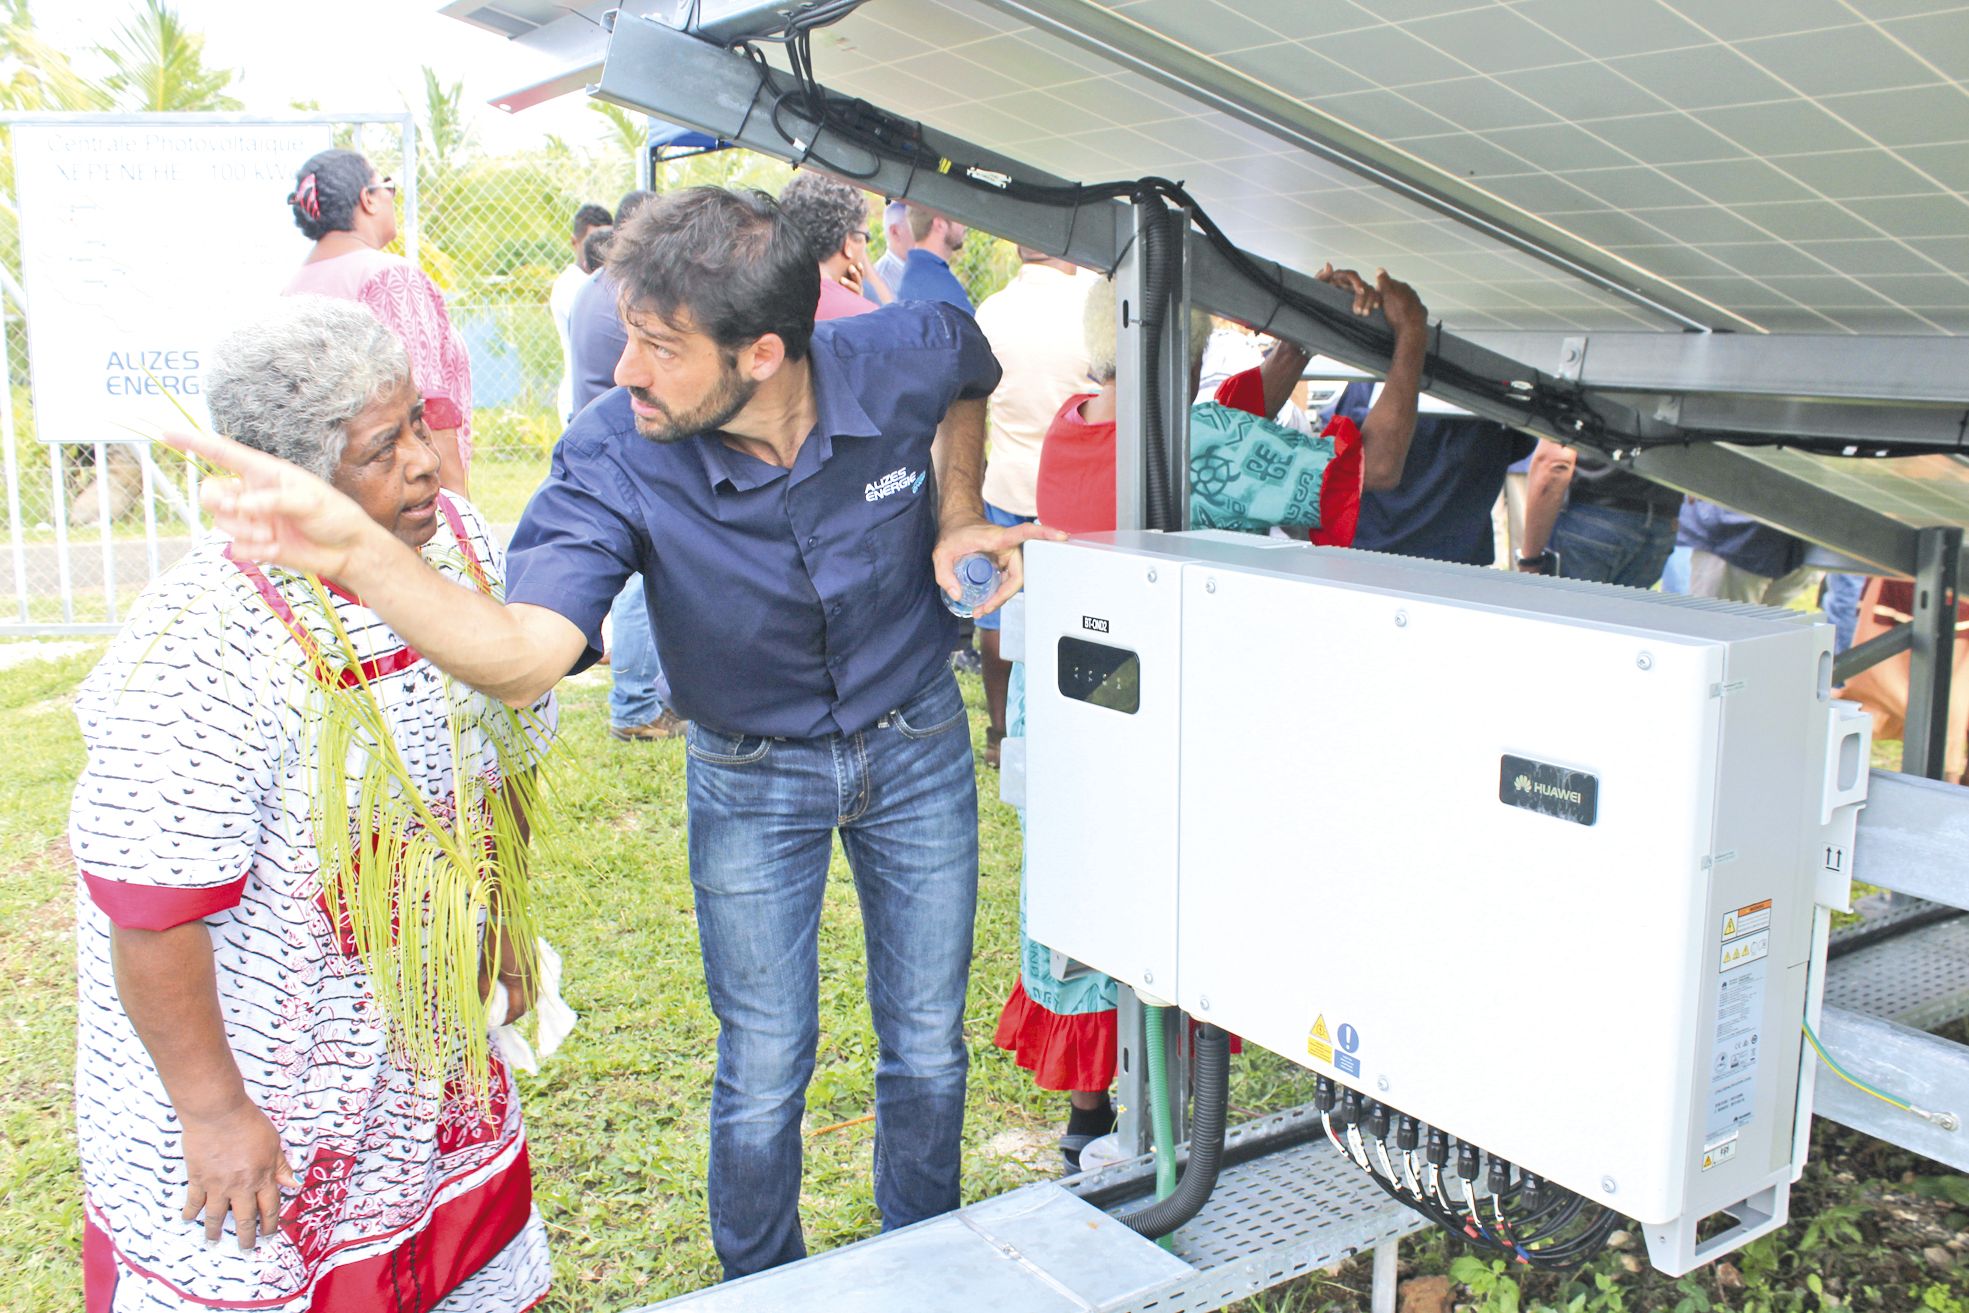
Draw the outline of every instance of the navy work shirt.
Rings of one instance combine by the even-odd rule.
[[[570,310],[569,338],[573,388],[573,409],[576,414],[614,386],[614,371],[628,340],[618,310],[618,282],[604,270],[597,270],[577,293]]]
[[[1487,420],[1425,414],[1418,416],[1399,484],[1391,490],[1362,494],[1354,547],[1394,554],[1486,566],[1495,561],[1491,513],[1510,465],[1535,450],[1535,437]],[[1373,384],[1350,384],[1338,401],[1337,412],[1363,423],[1373,394]]]
[[[956,306],[970,314],[973,310],[973,305],[965,288],[944,259],[918,246],[907,253],[903,276],[894,289],[895,298],[906,301],[940,301]]]
[[[937,427],[953,400],[986,398],[998,383],[1000,368],[971,317],[942,304],[924,302],[817,324],[810,356],[818,419],[788,470],[737,451],[711,433],[660,444],[636,432],[626,389],[615,388],[579,415],[555,448],[549,474],[522,516],[508,554],[507,600],[548,607],[575,623],[589,643],[577,671],[600,659],[602,621],[628,576],[640,571],[677,714],[734,735],[805,737],[863,731],[922,688],[950,658],[957,624],[940,600],[931,560],[940,522],[930,451]]]

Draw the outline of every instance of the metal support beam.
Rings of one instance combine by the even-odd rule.
[[[1906,576],[1914,572],[1916,531],[1890,517],[1849,501],[1836,493],[1721,444],[1710,443],[1678,447],[1653,447],[1632,453],[1624,463],[1636,473],[1660,484],[1710,500],[1781,528],[1809,542],[1823,545],[1887,573]]]
[[[1827,1051],[1854,1075],[1923,1109],[1953,1115],[1959,1122],[1969,1114],[1969,1047],[1886,1021],[1842,1009],[1826,1007],[1818,1031]],[[1830,1071],[1821,1070],[1815,1082],[1814,1113],[1969,1173],[1969,1130],[1948,1130],[1853,1088]]]
[[[1911,624],[1904,622],[1857,645],[1848,649],[1836,659],[1832,676],[1834,684],[1841,684],[1854,675],[1910,649],[1913,633]]]
[[[1969,337],[1625,332],[1575,333],[1479,330],[1463,334],[1467,340],[1552,375],[1567,371],[1585,387],[1615,391],[1790,397],[1969,405]]]
[[[795,147],[776,132],[759,72],[747,59],[651,21],[623,17],[615,27],[597,94],[600,98],[705,131],[741,146],[786,160],[803,155],[816,167],[853,171],[866,189],[909,198],[978,228],[1094,268],[1114,270],[1133,226],[1126,204],[1105,202],[1062,208],[975,187],[953,176],[876,158],[823,132]],[[1794,476],[1784,475],[1723,444],[1702,443],[1683,448],[1650,446],[1631,463],[1640,475],[1721,503],[1888,573],[1913,574],[1914,530]],[[1340,334],[1330,322],[1282,304],[1274,290],[1250,280],[1200,234],[1191,234],[1188,257],[1191,297],[1206,309],[1298,342],[1311,350],[1375,372],[1386,370],[1391,340],[1373,348]],[[1482,379],[1533,382],[1539,371],[1466,339],[1437,331],[1425,369],[1425,390],[1477,415],[1572,443],[1593,437],[1581,429],[1566,429],[1500,397],[1444,383],[1446,362]],[[1623,434],[1668,442],[1686,436],[1682,428],[1641,415],[1596,393],[1587,399],[1604,430],[1594,441],[1621,448]],[[1002,156],[925,128],[924,136],[945,156],[1041,183],[1064,182]],[[1297,293],[1345,314],[1350,298],[1298,271],[1280,270],[1280,277]]]
[[[1188,414],[1191,400],[1188,358],[1188,214],[1170,211],[1158,198],[1121,210],[1127,224],[1123,254],[1115,272],[1117,328],[1116,503],[1118,528],[1185,528],[1188,522]],[[1150,494],[1158,479],[1167,490],[1176,516],[1168,523],[1159,522]],[[1161,453],[1159,470],[1149,442],[1150,413],[1160,413]],[[1151,252],[1165,267],[1150,269]]]
[[[1909,774],[1876,770],[1870,772],[1866,807],[1860,812],[1855,845],[1854,878],[1907,895],[1969,910],[1969,864],[1963,857],[1969,850],[1969,789]]]
[[[1642,414],[1669,412],[1683,429],[1696,434],[1734,433],[1772,437],[1833,439],[1849,444],[1857,454],[1883,447],[1928,448],[1940,452],[1956,452],[1962,445],[1969,414],[1960,404],[1938,405],[1815,400],[1808,397],[1765,397],[1715,394],[1683,396],[1671,393],[1646,393],[1590,389]]]
[[[1963,533],[1959,527],[1938,527],[1919,529],[1912,620],[1911,665],[1903,747],[1903,772],[1940,780],[1944,773],[1948,744],[1948,712],[1958,611],[1957,600]]]
[[[1134,1158],[1149,1153],[1153,1146],[1149,1072],[1146,1043],[1150,1014],[1131,987],[1118,988],[1117,1012],[1116,1133],[1122,1155]],[[1170,1007],[1163,1010],[1165,1074],[1172,1097],[1173,1130],[1178,1146],[1188,1140],[1189,1070],[1188,1018],[1178,1008]]]
[[[1128,225],[1122,259],[1114,271],[1114,434],[1114,508],[1119,528],[1139,530],[1182,530],[1189,525],[1189,247],[1189,217],[1154,200],[1121,211]],[[1163,487],[1174,516],[1162,519],[1149,490]],[[1151,414],[1160,415],[1161,450],[1159,456],[1149,442]]]

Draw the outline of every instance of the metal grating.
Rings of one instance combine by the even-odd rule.
[[[1824,1003],[1927,1031],[1969,1015],[1969,914],[1957,919],[1923,927],[1848,954],[1828,964]]]
[[[1225,1169],[1204,1211],[1172,1236],[1173,1252],[1196,1268],[1195,1272],[1116,1309],[1180,1313],[1217,1309],[1298,1276],[1327,1268],[1423,1228],[1423,1219],[1376,1188],[1357,1167],[1321,1138]],[[1122,1212],[1152,1197],[1153,1158],[1143,1156],[1063,1181],[1064,1188],[1085,1194],[1124,1181],[1139,1183],[1141,1191],[1109,1207]],[[1227,1143],[1270,1132],[1282,1125],[1317,1120],[1310,1106],[1303,1106],[1230,1130]]]

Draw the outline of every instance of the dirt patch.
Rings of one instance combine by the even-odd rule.
[[[1017,1164],[1035,1172],[1047,1173],[1064,1169],[1064,1164],[1059,1152],[1054,1131],[1008,1128],[997,1133],[983,1145],[983,1151],[988,1157]]]

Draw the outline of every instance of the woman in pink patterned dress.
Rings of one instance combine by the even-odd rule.
[[[367,962],[390,969],[397,948],[366,952],[349,917],[330,915],[316,817],[338,815],[321,793],[320,677],[307,673],[316,654],[373,695],[401,768],[390,789],[415,789],[439,824],[452,824],[455,798],[474,810],[543,751],[555,715],[550,694],[520,728],[484,695],[452,683],[346,590],[232,557],[227,541],[211,538],[153,583],[76,700],[88,758],[71,802],[70,840],[77,864],[78,1027],[76,1113],[83,1185],[85,1313],[522,1313],[544,1298],[551,1270],[513,1078],[494,1051],[480,1087],[464,1061],[439,1061],[420,1074],[392,1041],[405,1033],[381,1002]],[[477,511],[443,493],[410,364],[395,336],[359,305],[302,296],[220,345],[207,385],[213,419],[237,439],[325,476],[440,571],[468,585],[500,590],[503,562]],[[490,991],[493,960],[516,1008],[530,992],[500,927],[483,922],[482,937],[452,969],[460,988]],[[384,755],[366,732],[349,743],[352,763]],[[497,848],[496,906],[511,867]],[[485,1023],[468,1005],[460,1025]],[[349,825],[365,813],[352,795]]]
[[[286,290],[286,294],[313,293],[361,302],[394,331],[408,352],[440,463],[439,481],[447,489],[465,496],[472,448],[472,405],[470,365],[464,340],[450,322],[442,294],[430,278],[404,258],[383,252],[397,238],[394,180],[380,176],[364,156],[353,150],[333,149],[316,154],[302,166],[288,200],[296,224],[316,245]]]

